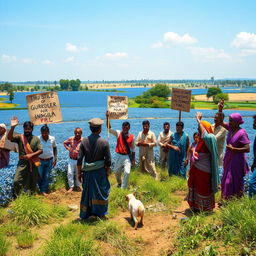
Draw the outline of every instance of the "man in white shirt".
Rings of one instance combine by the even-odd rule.
[[[106,117],[109,128],[109,132],[115,136],[116,136],[117,140],[116,149],[115,148],[116,156],[116,160],[114,166],[114,170],[118,186],[124,189],[128,188],[128,182],[131,169],[132,168],[130,167],[135,165],[135,139],[133,134],[129,133],[130,127],[130,123],[128,122],[123,122],[122,127],[122,131],[118,130],[115,130],[111,129],[111,126],[109,120],[108,122],[109,115],[108,117],[108,112],[106,112]],[[123,171],[124,173],[123,182],[121,178],[121,177]]]
[[[143,127],[143,131],[139,132],[139,133],[136,140],[136,144],[139,148],[139,150],[140,168],[142,172],[146,172],[153,176],[156,180],[157,178],[157,171],[156,173],[154,154],[153,147],[156,146],[156,138],[154,133],[153,132],[149,130],[150,126],[150,121],[146,120],[142,122]]]
[[[165,122],[163,125],[163,130],[159,135],[158,140],[158,144],[160,148],[160,156],[159,158],[162,168],[166,168],[168,161],[168,154],[169,148],[167,147],[167,143],[168,143],[172,134],[172,133],[170,130],[170,124],[169,122]]]
[[[57,156],[57,149],[55,140],[54,136],[50,136],[49,133],[49,126],[45,125],[41,127],[41,135],[37,137],[39,137],[43,149],[43,153],[39,156],[41,165],[39,167],[39,181],[38,183],[40,191],[44,196],[47,196],[48,187],[49,183],[49,178],[52,167],[56,166]]]
[[[222,112],[217,112],[215,115],[214,119],[214,123],[212,126],[212,128],[214,132],[215,138],[216,136],[217,141],[218,157],[219,157],[218,161],[219,167],[221,167],[223,166],[223,162],[224,152],[223,152],[226,135],[227,130],[222,126],[220,125],[222,122],[224,118],[224,113]]]

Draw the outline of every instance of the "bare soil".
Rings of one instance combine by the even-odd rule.
[[[174,249],[174,243],[176,234],[179,228],[179,224],[182,218],[186,217],[189,213],[188,206],[186,201],[182,201],[181,203],[178,207],[171,212],[164,211],[152,212],[146,210],[144,220],[144,227],[139,226],[137,230],[134,229],[128,210],[124,212],[120,211],[118,215],[110,219],[122,225],[128,238],[135,240],[140,250],[140,255],[169,255]],[[33,228],[31,231],[39,236],[35,241],[32,248],[23,249],[19,249],[15,246],[16,242],[16,238],[11,238],[14,246],[9,251],[7,255],[9,256],[14,255],[39,255],[43,250],[43,246],[50,237],[54,229],[61,224],[69,223],[79,217],[79,209],[70,211],[70,212],[66,218],[59,221],[38,227]],[[48,203],[66,205],[68,206],[73,205],[77,205],[79,208],[81,192],[75,192],[67,193],[65,189],[60,190],[52,193],[45,199]],[[186,193],[184,192],[180,192],[176,194],[181,200],[185,197]],[[107,252],[111,254],[111,247],[109,248],[105,244],[104,248],[108,248]],[[104,256],[107,251],[104,249]]]

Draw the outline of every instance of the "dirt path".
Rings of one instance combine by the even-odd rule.
[[[166,252],[171,252],[174,247],[174,239],[179,226],[180,219],[186,216],[185,211],[188,207],[186,200],[182,202],[172,213],[168,212],[151,212],[146,210],[143,227],[139,227],[138,230],[134,230],[133,225],[130,219],[129,211],[121,212],[116,217],[109,219],[118,222],[125,227],[125,232],[128,238],[137,240],[142,253],[141,255],[160,255]],[[34,243],[32,248],[22,250],[14,247],[8,251],[8,255],[36,255],[43,251],[43,247],[45,243],[50,237],[54,229],[60,225],[68,223],[76,219],[79,215],[79,209],[71,211],[65,219],[40,227],[36,227],[31,230],[33,233],[38,234],[38,238]],[[51,204],[72,205],[76,205],[79,207],[81,193],[77,192],[67,193],[64,189],[50,194],[46,201]],[[181,199],[185,197],[185,192],[177,194]],[[13,241],[13,245],[15,245],[15,241]],[[173,215],[176,215],[174,219]]]
[[[179,227],[179,223],[182,218],[186,217],[185,213],[188,206],[186,201],[182,201],[179,207],[172,212],[162,212],[154,213],[145,211],[144,226],[140,227],[136,230],[133,228],[133,224],[130,218],[129,212],[122,212],[117,216],[112,219],[124,225],[125,229],[126,235],[130,238],[142,241],[140,246],[141,248],[142,255],[150,255],[154,256],[169,252],[174,248],[174,243],[175,237]],[[185,192],[179,196],[185,197]]]

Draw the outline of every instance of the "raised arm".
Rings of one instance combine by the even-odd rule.
[[[7,139],[11,141],[13,141],[13,133],[15,128],[19,123],[18,118],[16,117],[12,117],[11,122],[11,129],[9,131],[7,135]]]

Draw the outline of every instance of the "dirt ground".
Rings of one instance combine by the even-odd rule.
[[[128,210],[124,212],[120,211],[118,215],[110,219],[122,225],[128,238],[134,239],[140,241],[139,246],[142,255],[161,255],[164,253],[169,253],[173,250],[175,237],[181,219],[188,215],[188,206],[186,201],[184,201],[172,212],[151,212],[146,210],[144,220],[144,227],[139,226],[137,230],[134,229]],[[54,229],[61,224],[69,223],[79,217],[79,209],[71,211],[68,217],[56,223],[52,223],[48,225],[44,225],[41,227],[37,227],[32,230],[33,233],[38,234],[38,238],[34,243],[33,247],[29,249],[19,249],[14,247],[9,250],[8,255],[36,255],[42,251],[43,244],[49,239]],[[68,205],[66,206],[75,205],[79,207],[81,193],[79,192],[67,193],[65,189],[61,189],[61,190],[51,193],[46,200],[50,203],[55,204]],[[180,192],[175,196],[179,196],[181,200],[185,197],[186,193],[184,192]]]

